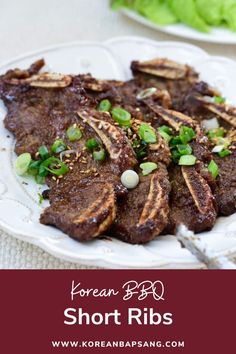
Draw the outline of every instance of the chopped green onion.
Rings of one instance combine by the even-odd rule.
[[[20,155],[19,155],[16,160],[15,165],[15,169],[17,174],[20,175],[24,175],[27,171],[29,167],[31,160],[31,155],[28,153],[24,153]]]
[[[156,143],[157,139],[155,131],[151,126],[146,123],[142,123],[139,128],[138,131],[138,133],[141,139],[147,143]]]
[[[209,139],[211,140],[218,137],[223,137],[225,133],[225,132],[224,128],[220,127],[220,128],[209,130],[207,134],[208,134]]]
[[[208,167],[209,173],[210,171],[214,179],[219,175],[219,170],[218,166],[215,162],[214,160],[210,160],[212,161],[208,164]]]
[[[163,125],[159,127],[158,130],[160,132],[164,132],[169,135],[172,135],[172,131],[171,128],[165,125]]]
[[[39,200],[39,204],[43,204],[42,203],[44,200],[43,195],[40,193],[38,193]]]
[[[154,171],[158,167],[156,163],[152,162],[146,162],[141,164],[140,165],[141,170],[142,168],[142,173],[144,176],[148,175]]]
[[[32,160],[28,168],[27,173],[30,175],[34,176],[38,174],[40,165],[42,162],[42,160]]]
[[[166,142],[169,143],[172,137],[164,131],[159,131],[159,133]]]
[[[179,165],[188,166],[190,166],[195,165],[196,159],[197,158],[193,155],[184,155],[180,157],[179,161]]]
[[[215,96],[213,97],[214,103],[220,104],[225,103],[226,100],[225,97],[219,96]]]
[[[120,126],[130,127],[131,125],[131,114],[127,111],[123,109],[120,107],[116,107],[112,109],[111,113],[114,120],[119,123]]]
[[[151,96],[155,93],[156,93],[157,89],[158,88],[152,87],[145,89],[138,93],[137,97],[136,95],[137,100],[142,100],[147,98]]]
[[[193,129],[189,127],[185,126],[181,126],[180,131],[180,132],[179,136],[182,143],[182,144],[186,144],[190,141],[195,137],[195,133]]]
[[[98,161],[102,161],[104,160],[106,156],[105,151],[104,149],[100,149],[99,151],[95,151],[93,152],[93,156],[94,160]]]
[[[60,139],[56,140],[52,145],[51,148],[52,152],[57,154],[65,150],[66,150],[67,146],[66,145],[62,139]]]
[[[182,142],[179,136],[175,136],[171,139],[170,144],[170,146],[173,147],[177,145],[182,143]]]
[[[137,158],[140,159],[147,156],[147,148],[148,144],[146,142],[137,140],[134,140],[132,144],[132,146],[135,152]]]
[[[180,156],[181,156],[179,152],[175,147],[171,152],[171,156],[173,161],[176,163],[178,163]]]
[[[35,178],[36,183],[39,184],[45,184],[45,177],[38,175],[36,175]]]
[[[78,140],[82,137],[82,133],[80,129],[74,124],[68,128],[66,132],[67,136],[69,140],[69,141],[73,142]]]
[[[92,151],[98,147],[99,145],[96,139],[94,138],[90,138],[92,139],[88,139],[85,144],[86,148],[91,151]]]
[[[45,145],[41,145],[43,146],[40,146],[38,150],[39,154],[44,161],[46,159],[50,156],[47,148]]]
[[[112,106],[110,101],[107,99],[102,100],[99,104],[98,109],[98,111],[103,112],[109,112],[111,108],[111,106]]]
[[[227,149],[223,149],[222,151],[218,152],[218,155],[221,157],[225,157],[231,154],[231,151]]]
[[[177,145],[178,153],[179,151],[180,155],[191,155],[192,151],[192,149],[190,145],[188,144],[186,145]]]
[[[45,169],[43,170],[49,171],[49,172],[58,176],[63,175],[69,171],[69,170],[66,164],[64,163],[59,159],[54,157],[51,157],[41,163],[40,168],[41,170],[41,167]],[[46,176],[41,173],[40,175],[40,169],[39,171],[39,175],[44,176]]]

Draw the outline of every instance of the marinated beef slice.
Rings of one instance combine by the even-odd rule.
[[[49,197],[50,205],[41,216],[41,223],[54,225],[78,240],[88,240],[108,233],[130,243],[146,243],[161,233],[172,233],[177,231],[179,225],[183,224],[193,231],[198,232],[211,229],[215,223],[218,207],[220,214],[227,215],[235,212],[235,150],[225,158],[214,158],[220,169],[220,176],[215,181],[206,167],[213,156],[211,152],[212,148],[200,125],[203,120],[216,115],[225,122],[225,128],[235,127],[234,111],[226,111],[224,106],[210,105],[205,102],[205,97],[220,94],[203,82],[200,82],[196,73],[191,67],[165,59],[156,59],[145,62],[133,62],[131,66],[135,78],[126,82],[99,80],[88,75],[37,74],[44,61],[39,61],[26,70],[11,70],[0,78],[0,96],[6,105],[8,112],[4,122],[6,127],[16,136],[16,153],[30,152],[34,158],[39,146],[45,145],[49,148],[56,139],[62,138],[72,152],[61,157],[71,170],[61,178],[47,177],[47,183],[50,188]],[[170,126],[176,135],[182,125],[193,127],[197,137],[190,142],[193,152],[197,159],[196,166],[179,166],[170,161],[170,151],[168,145],[157,132],[157,144],[147,144],[146,155],[138,160],[133,149],[134,136],[137,131],[137,126],[144,121],[156,129],[164,124]],[[121,129],[108,112],[98,112],[97,107],[100,101],[105,98],[109,99],[112,105],[122,107],[131,113],[132,125],[130,129]],[[140,182],[136,188],[128,190],[120,184],[120,176],[126,169],[133,169],[140,175]],[[95,161],[91,152],[85,148],[86,140],[94,137],[106,152],[105,161]],[[82,131],[82,138],[76,142],[69,142],[66,133],[67,128],[75,123]],[[139,168],[139,164],[146,161],[157,162],[157,169],[147,176],[143,176]]]
[[[170,187],[167,171],[165,165],[159,164],[159,169],[152,174],[145,177],[140,175],[140,184],[134,189],[129,191],[129,192],[123,200],[118,201],[117,208],[117,215],[111,231],[115,236],[128,243],[139,244],[146,243],[153,239],[162,232],[168,221],[169,207],[168,203]]]

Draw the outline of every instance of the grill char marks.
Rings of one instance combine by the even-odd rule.
[[[166,167],[160,163],[158,170],[149,176],[143,177],[141,176],[139,185],[127,194],[125,201],[118,202],[118,206],[117,217],[111,231],[114,235],[126,242],[137,244],[146,243],[153,239],[160,234],[167,224],[169,211],[168,198],[170,187]]]
[[[152,59],[154,60],[139,62],[137,61],[133,61],[131,65],[131,69],[134,73],[136,72],[140,72],[150,74],[154,76],[161,77],[168,79],[176,80],[188,78],[194,81],[197,76],[197,75],[193,69],[187,65],[183,65],[173,61],[166,59]]]
[[[115,218],[116,212],[116,200],[113,184],[93,179],[85,184],[83,180],[75,185],[71,186],[66,191],[63,187],[60,194],[57,190],[56,198],[52,191],[50,192],[51,206],[45,209],[40,219],[41,223],[49,225],[54,225],[72,237],[81,241],[86,241],[96,237],[104,233],[110,226]]]
[[[40,145],[45,144],[49,148],[57,137],[61,138],[73,149],[79,152],[80,157],[74,161],[72,169],[60,181],[56,181],[50,177],[46,180],[51,189],[49,193],[50,205],[43,213],[40,221],[45,224],[54,225],[78,240],[88,240],[102,234],[111,226],[116,214],[116,196],[125,192],[120,186],[120,182],[118,177],[112,173],[111,165],[115,168],[115,161],[111,164],[109,158],[102,164],[93,160],[91,153],[84,149],[85,143],[88,138],[95,137],[100,140],[95,131],[78,117],[77,112],[78,108],[91,109],[97,105],[96,99],[78,83],[87,81],[85,77],[73,77],[70,85],[66,87],[50,88],[33,87],[21,82],[16,85],[12,85],[1,77],[1,96],[6,104],[8,112],[4,122],[6,127],[13,132],[17,140],[16,149],[17,153],[29,152],[34,156]],[[74,143],[69,141],[66,135],[67,128],[74,123],[79,124],[83,134],[83,138]],[[133,151],[123,132],[119,129],[120,139],[122,138],[124,151]],[[127,167],[131,168],[135,162],[133,157],[129,164],[129,155],[125,161]],[[17,78],[24,76],[30,78],[27,71],[21,74],[17,69]],[[121,167],[121,163],[117,168],[118,172]],[[15,74],[11,73],[12,80]],[[111,88],[108,82],[107,87]]]
[[[195,121],[182,113],[171,110],[167,110],[162,107],[154,105],[148,101],[147,106],[159,116],[170,126],[176,131],[178,131],[182,125],[193,127],[197,135],[195,140],[191,144],[196,157],[199,159],[198,165],[193,167],[186,167],[172,166],[171,169],[173,171],[172,175],[175,176],[175,170],[180,170],[180,174],[182,173],[183,178],[179,178],[178,186],[175,184],[173,179],[170,179],[172,184],[172,192],[170,196],[170,220],[168,228],[168,232],[175,230],[180,223],[178,217],[182,216],[180,221],[192,230],[192,226],[188,224],[188,218],[190,211],[185,208],[184,199],[182,199],[184,205],[180,205],[180,201],[178,201],[178,208],[181,208],[181,214],[176,212],[176,197],[179,193],[175,193],[175,188],[180,188],[180,184],[182,183],[182,189],[184,195],[184,189],[188,189],[190,194],[186,193],[194,205],[195,207],[191,209],[194,214],[191,219],[192,221],[195,215],[196,218],[193,230],[199,232],[205,229],[212,228],[215,222],[217,214],[215,206],[214,199],[211,189],[206,180],[203,172],[204,170],[204,163],[207,158],[209,158],[209,152],[207,144],[202,137],[201,129]],[[184,216],[186,212],[186,219]],[[198,218],[197,214],[200,214]]]
[[[100,139],[105,147],[109,155],[111,162],[111,168],[114,173],[119,175],[120,174],[127,169],[132,168],[137,164],[137,161],[133,149],[126,136],[122,129],[115,125],[111,118],[109,113],[102,113],[95,111],[77,111],[79,117],[95,131],[97,135]]]
[[[217,104],[206,99],[206,92],[202,92],[202,96],[200,90],[197,93],[194,88],[191,93],[186,96],[185,105],[185,109],[193,114],[195,118],[199,123],[203,120],[211,119],[212,117],[217,118],[221,126],[225,128],[227,132],[226,138],[230,140],[230,146],[231,154],[223,158],[219,157],[216,153],[213,157],[219,168],[219,176],[215,184],[214,193],[219,210],[219,214],[227,216],[233,214],[236,210],[236,181],[235,177],[236,173],[236,165],[235,160],[236,156],[235,149],[236,141],[235,137],[236,119],[236,108],[226,104]],[[211,92],[209,91],[207,95],[212,96],[213,94],[220,96],[220,93],[216,92]]]
[[[133,62],[131,66],[135,78],[127,82],[99,80],[88,75],[67,75],[38,73],[44,63],[41,59],[26,70],[10,70],[0,78],[0,95],[9,111],[4,121],[5,125],[15,136],[17,141],[15,149],[17,153],[29,152],[34,156],[40,146],[44,144],[49,148],[58,137],[62,139],[76,152],[74,160],[70,156],[70,171],[59,180],[48,177],[50,207],[45,209],[41,217],[41,223],[55,226],[77,240],[87,241],[108,232],[126,242],[140,244],[148,242],[161,233],[174,233],[180,224],[184,224],[190,229],[197,232],[211,229],[215,222],[217,213],[216,200],[221,214],[230,215],[236,208],[235,125],[235,109],[226,105],[209,102],[204,96],[220,95],[219,92],[209,87],[206,83],[198,81],[198,76],[192,68],[166,59],[156,59],[145,62]],[[197,136],[189,143],[197,160],[195,166],[180,166],[170,163],[170,149],[159,133],[156,133],[157,142],[146,146],[146,157],[137,161],[132,145],[138,136],[138,128],[143,121],[156,128],[167,123],[177,134],[183,125],[193,128]],[[212,156],[210,143],[199,126],[201,120],[217,115],[228,131],[233,126],[229,134],[231,154],[224,158]],[[120,106],[131,113],[131,128],[126,130],[119,127],[107,112],[103,113],[96,110],[98,104],[103,98],[108,98],[113,106]],[[135,169],[140,177],[140,182],[136,188],[129,191],[120,184],[120,176],[125,169]],[[105,161],[99,162],[94,160],[91,152],[84,148],[86,140],[94,137],[107,152]],[[69,142],[65,131],[73,124],[78,124],[84,136],[77,142]],[[156,162],[157,168],[147,176],[143,176],[138,165],[145,161]],[[220,169],[220,176],[214,181],[207,169],[207,165],[213,157]],[[148,96],[142,98],[144,91],[150,89],[152,93]]]

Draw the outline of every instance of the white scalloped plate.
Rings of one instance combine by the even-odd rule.
[[[55,256],[69,261],[89,265],[114,268],[201,268],[205,266],[199,262],[186,249],[182,249],[174,236],[168,236],[160,237],[146,245],[130,245],[117,240],[95,240],[88,243],[80,243],[73,240],[59,230],[53,227],[41,225],[38,220],[42,210],[48,203],[38,204],[38,193],[42,190],[30,179],[16,177],[13,166],[15,158],[14,150],[14,140],[1,122],[0,137],[0,227],[7,233],[22,240],[35,244]],[[236,62],[220,57],[212,57],[197,47],[177,42],[156,42],[144,38],[128,37],[119,37],[108,41],[102,44],[82,42],[55,46],[20,57],[1,66],[0,73],[4,73],[8,69],[16,67],[25,68],[38,58],[44,57],[48,66],[47,68],[57,72],[68,73],[85,73],[90,72],[97,77],[108,79],[127,79],[132,76],[128,66],[133,59],[143,60],[158,57],[166,57],[193,65],[201,74],[201,77],[222,90],[223,94],[233,102],[236,89]],[[226,218],[219,218],[212,231],[203,233],[200,236],[214,256],[236,254],[236,214]],[[1,102],[0,109],[0,119],[3,120],[5,113],[5,108]]]
[[[209,33],[203,33],[192,28],[182,23],[179,23],[171,25],[161,26],[156,24],[139,14],[131,10],[127,9],[121,9],[120,12],[132,19],[144,25],[156,30],[176,36],[187,38],[200,41],[216,43],[227,44],[236,44],[236,33],[226,28],[212,27]]]

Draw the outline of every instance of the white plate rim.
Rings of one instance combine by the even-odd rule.
[[[92,256],[92,258],[88,255],[78,255],[78,257],[74,258],[70,255],[65,254],[59,250],[50,248],[47,243],[33,237],[29,238],[29,236],[25,237],[25,235],[11,227],[7,227],[0,221],[1,229],[17,238],[31,243],[40,247],[51,254],[67,261],[79,263],[85,265],[97,266],[111,268],[202,268],[205,266],[196,260],[186,262],[183,258],[182,263],[178,261],[158,261],[155,265],[155,261],[148,264],[143,264],[139,262],[135,262],[131,263],[112,259],[104,257],[104,255],[96,257]],[[96,42],[86,41],[79,41],[68,43],[63,43],[32,51],[24,55],[21,55],[13,59],[0,64],[0,69],[4,69],[4,66],[14,65],[17,61],[41,54],[45,52],[66,47],[93,45],[100,46],[107,49],[113,43],[123,41],[143,42],[161,45],[162,46],[181,46],[190,49],[196,50],[196,52],[204,54],[209,57],[207,53],[201,49],[195,46],[180,42],[173,41],[163,42],[158,42],[142,37],[122,36],[124,37],[118,37],[112,38],[100,44]],[[219,57],[220,60],[225,60],[235,64],[232,60],[223,57]],[[236,244],[234,249],[230,251],[231,255],[236,253]]]
[[[118,10],[123,14],[133,20],[155,30],[172,35],[185,38],[191,39],[196,41],[200,41],[210,43],[218,43],[227,45],[228,44],[236,44],[236,33],[227,29],[220,28],[222,29],[213,28],[212,30],[217,33],[212,32],[208,33],[203,33],[183,24],[177,24],[162,26],[156,24],[139,14],[131,10],[123,8],[123,9]],[[224,35],[224,39],[218,38],[217,31],[221,31]]]

